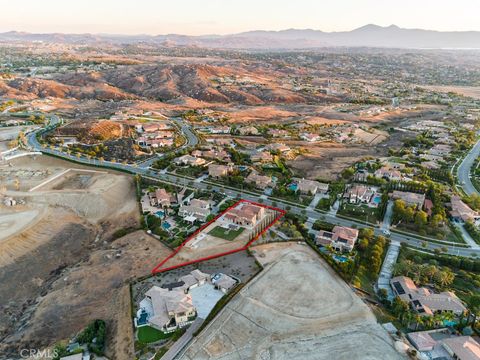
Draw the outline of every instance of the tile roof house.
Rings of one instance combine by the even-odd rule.
[[[266,150],[271,151],[278,151],[282,153],[290,151],[291,149],[290,147],[284,144],[278,143],[271,143],[273,144],[268,144],[265,148]]]
[[[269,162],[273,161],[273,157],[269,152],[263,151],[262,152],[258,152],[252,155],[251,154],[251,158],[252,162],[256,163],[257,162]]]
[[[215,164],[210,164],[208,168],[209,176],[214,178],[218,178],[226,176],[232,171],[232,166],[221,165]]]
[[[215,286],[216,288],[220,290],[224,293],[226,293],[234,287],[236,286],[237,282],[238,281],[229,276],[222,273],[221,274],[217,274],[217,276],[213,276],[212,278],[212,282]]]
[[[151,206],[159,206],[163,208],[170,207],[172,203],[176,203],[176,199],[174,195],[168,193],[164,188],[159,188],[161,189],[156,189],[155,192],[152,192],[148,194]]]
[[[352,251],[356,242],[358,238],[358,230],[346,227],[339,226],[335,226],[331,232],[323,230],[319,231],[316,240],[317,245],[330,246],[339,251]]]
[[[170,331],[186,325],[196,316],[196,310],[192,302],[192,298],[190,294],[186,294],[181,288],[166,289],[156,286],[154,286],[145,293],[146,299],[150,300],[153,313],[148,320],[149,325],[163,331]]]
[[[343,197],[349,199],[349,203],[355,204],[362,203],[369,203],[376,192],[375,190],[368,186],[362,185],[354,185],[349,188],[346,191]]]
[[[407,206],[414,206],[418,209],[422,209],[425,199],[425,194],[420,194],[416,193],[406,192],[396,190],[392,192],[391,197],[396,200],[401,200],[405,202]]]
[[[231,223],[238,225],[245,226],[255,226],[260,219],[264,216],[265,210],[263,207],[258,206],[251,204],[244,204],[240,207],[238,206],[230,210],[223,215],[224,220]]]
[[[471,337],[469,336],[461,336],[459,337],[452,337],[441,341],[443,346],[448,353],[455,359],[462,360],[480,360],[480,344]]]
[[[306,179],[294,179],[297,183],[297,188],[301,193],[314,195],[318,192],[324,193],[328,192],[329,186],[328,184],[322,183],[321,183],[317,181]]]
[[[247,177],[245,180],[248,183],[254,184],[257,188],[264,189],[268,187],[270,187],[274,184],[271,177],[267,176],[259,175],[259,174],[255,172],[251,172]]]
[[[476,211],[472,210],[468,205],[463,202],[459,196],[453,195],[451,198],[451,209],[450,213],[451,217],[455,220],[464,222],[469,221],[475,221],[480,218],[480,214]]]
[[[270,129],[267,133],[273,137],[287,137],[289,136],[289,132],[285,130],[281,129]]]
[[[320,136],[316,134],[310,133],[305,133],[300,135],[301,139],[302,139],[309,142],[315,142],[320,140]]]
[[[390,279],[390,284],[395,295],[410,305],[412,309],[421,315],[432,316],[432,315],[446,311],[451,311],[456,315],[460,315],[466,312],[467,310],[459,298],[452,292],[447,291],[439,293],[434,293],[426,287],[417,287],[411,278],[403,276],[398,276]]]
[[[179,280],[185,284],[181,287],[183,288],[185,292],[187,292],[192,288],[204,285],[209,279],[211,275],[204,273],[197,269],[195,269],[188,274],[181,277]]]
[[[387,166],[385,166],[375,171],[374,175],[376,178],[385,179],[391,181],[398,181],[402,179],[402,176],[400,171],[395,169],[393,169]]]
[[[258,135],[259,133],[258,129],[253,126],[246,126],[238,128],[238,131],[240,135]]]
[[[197,199],[192,199],[188,205],[181,205],[178,212],[179,216],[181,216],[190,221],[198,220],[204,222],[210,214],[210,204],[208,201]]]
[[[174,159],[175,164],[180,165],[199,166],[203,165],[207,162],[206,161],[205,159],[196,157],[187,154]]]

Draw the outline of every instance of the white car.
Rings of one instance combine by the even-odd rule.
[[[383,232],[383,234],[387,236],[391,235],[391,233],[388,229],[384,229]]]

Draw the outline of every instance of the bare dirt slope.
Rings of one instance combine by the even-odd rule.
[[[307,246],[295,244],[269,244],[255,247],[256,252],[273,251],[269,263],[262,273],[243,288],[240,292],[202,332],[191,344],[181,358],[187,359],[333,359],[379,359],[403,359],[404,357],[395,351],[392,342],[369,309],[337,275]]]
[[[138,211],[132,178],[119,173],[96,173],[87,181],[77,181],[75,176],[66,176],[64,180],[57,178],[43,189],[16,191],[7,186],[6,194],[24,200],[25,204],[17,207],[0,209],[5,227],[15,226],[16,232],[0,231],[0,359],[12,358],[20,348],[41,348],[50,346],[59,341],[68,339],[94,319],[99,318],[107,321],[108,343],[108,354],[115,359],[131,359],[133,350],[128,283],[132,278],[148,274],[158,258],[167,256],[170,250],[164,247],[161,243],[139,231],[113,241],[112,234],[118,229],[138,226]],[[36,160],[23,160],[10,168],[23,172],[22,168],[38,169],[42,167],[50,170],[37,178],[27,175],[23,183],[35,186],[67,170],[73,164],[63,161],[41,158]]]

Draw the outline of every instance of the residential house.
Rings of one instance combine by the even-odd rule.
[[[229,210],[228,212],[223,215],[223,219],[227,222],[242,226],[248,226],[252,227],[256,225],[260,219],[264,216],[265,212],[264,208],[256,205],[250,204],[243,204],[241,205]]]
[[[452,147],[448,145],[442,144],[437,144],[431,148],[428,152],[431,155],[443,157],[447,156],[451,153],[452,149]]]
[[[431,214],[432,216],[433,206],[433,202],[429,199],[425,199],[424,204],[424,210],[430,218]]]
[[[198,166],[201,166],[207,163],[205,159],[196,157],[187,154],[182,156],[175,159],[174,158],[174,163],[178,165]]]
[[[319,231],[316,240],[317,245],[327,246],[331,246],[335,249],[339,251],[352,251],[356,242],[358,238],[358,230],[351,228],[339,226],[335,226],[331,232],[324,230]]]
[[[211,211],[211,206],[209,201],[198,199],[193,199],[186,205],[181,205],[178,212],[179,216],[183,217],[187,221],[193,222],[196,220],[203,222],[205,222]]]
[[[463,202],[459,196],[453,195],[451,198],[451,209],[450,214],[452,218],[456,221],[462,222],[473,221],[480,219],[480,214],[476,211],[472,210],[468,205]]]
[[[304,133],[300,135],[300,138],[306,141],[311,142],[315,142],[320,140],[321,138],[318,134],[308,133]]]
[[[201,157],[209,159],[216,159],[218,160],[227,162],[231,160],[231,158],[228,152],[222,149],[218,150],[219,149],[210,149],[206,150],[196,150],[191,153],[191,155],[197,157]]]
[[[397,199],[401,200],[405,202],[407,206],[413,206],[417,208],[418,209],[422,209],[425,199],[425,194],[422,194],[407,192],[400,191],[394,190],[391,195],[392,199],[397,200]]]
[[[385,166],[375,171],[374,175],[376,178],[383,179],[390,181],[398,181],[402,179],[402,175],[400,171],[396,169],[393,169],[387,166]]]
[[[156,189],[155,191],[148,194],[151,206],[157,206],[163,208],[167,208],[171,206],[171,204],[176,202],[176,199],[174,195],[168,193],[164,188],[159,188],[161,189]]]
[[[271,177],[267,176],[259,175],[259,174],[255,172],[251,172],[247,177],[245,180],[248,183],[254,184],[257,188],[264,189],[268,187],[272,187],[274,184]]]
[[[354,204],[365,203],[369,203],[373,197],[376,193],[375,189],[365,185],[353,185],[346,190],[344,197],[348,199],[349,203]]]
[[[327,193],[329,188],[329,184],[323,183],[317,181],[301,178],[303,179],[294,179],[297,183],[297,190],[301,192],[301,193],[314,195],[318,192],[323,194]]]
[[[226,293],[236,286],[237,282],[238,281],[228,275],[221,273],[217,273],[219,274],[214,274],[211,278],[212,283],[215,287],[216,288],[220,290],[224,293]]]
[[[184,292],[188,293],[190,289],[203,285],[209,280],[210,276],[209,274],[204,273],[197,269],[195,269],[188,274],[183,276],[178,280],[183,283],[182,287],[184,291]]]
[[[460,360],[480,360],[480,344],[476,340],[469,336],[462,336],[458,337],[453,337],[442,340],[441,342],[444,348],[449,354],[453,359]]]
[[[144,147],[150,147],[154,148],[165,147],[173,146],[174,142],[175,141],[171,138],[154,138],[140,137],[136,139],[136,142],[139,146]]]
[[[276,152],[284,153],[290,151],[291,149],[290,147],[284,144],[278,143],[271,143],[273,144],[268,144],[265,148],[266,150]]]
[[[217,127],[211,127],[209,128],[209,132],[212,134],[229,134],[231,130],[232,129],[228,126],[219,126]]]
[[[417,287],[411,278],[403,276],[398,276],[390,279],[390,284],[395,295],[410,305],[411,308],[420,315],[428,316],[432,316],[435,314],[445,312],[452,312],[458,316],[466,312],[467,310],[461,301],[453,292],[447,291],[439,293],[433,293],[430,289],[423,287]]]
[[[281,129],[269,129],[268,132],[268,134],[275,138],[285,138],[289,136],[289,132],[285,130]]]
[[[149,300],[151,305],[152,313],[148,320],[149,325],[157,329],[165,332],[172,331],[185,326],[189,324],[196,315],[196,310],[192,302],[192,298],[190,294],[186,294],[181,288],[165,289],[157,286],[153,286],[145,294],[147,300]]]
[[[228,166],[224,165],[212,164],[208,167],[209,176],[214,178],[218,178],[226,176],[231,172],[233,168],[229,164]]]
[[[261,162],[262,163],[271,162],[273,161],[273,157],[269,152],[263,151],[262,152],[258,152],[250,156],[253,163]]]
[[[259,133],[258,129],[253,126],[246,126],[238,128],[238,133],[241,135],[258,135]]]

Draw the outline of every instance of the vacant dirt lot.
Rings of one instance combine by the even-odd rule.
[[[132,177],[116,173],[100,173],[74,172],[54,179],[49,186],[33,191],[28,190],[50,178],[62,173],[71,167],[71,163],[40,156],[37,160],[25,159],[8,167],[8,171],[43,171],[41,176],[32,180],[18,192],[7,185],[6,195],[23,200],[25,204],[12,207],[0,207],[0,359],[15,358],[19,348],[43,348],[71,337],[95,318],[107,320],[108,344],[108,353],[112,359],[132,359],[133,355],[128,283],[132,278],[148,274],[159,257],[166,257],[170,251],[159,242],[139,231],[116,240],[112,240],[112,234],[118,229],[138,226],[138,212]]]
[[[243,288],[238,294],[189,346],[181,358],[186,359],[356,359],[400,359],[405,358],[395,351],[392,342],[368,308],[336,274],[307,246],[291,243],[262,245],[254,248],[257,253],[272,252],[264,257],[259,256],[258,260],[268,263],[264,271]]]

